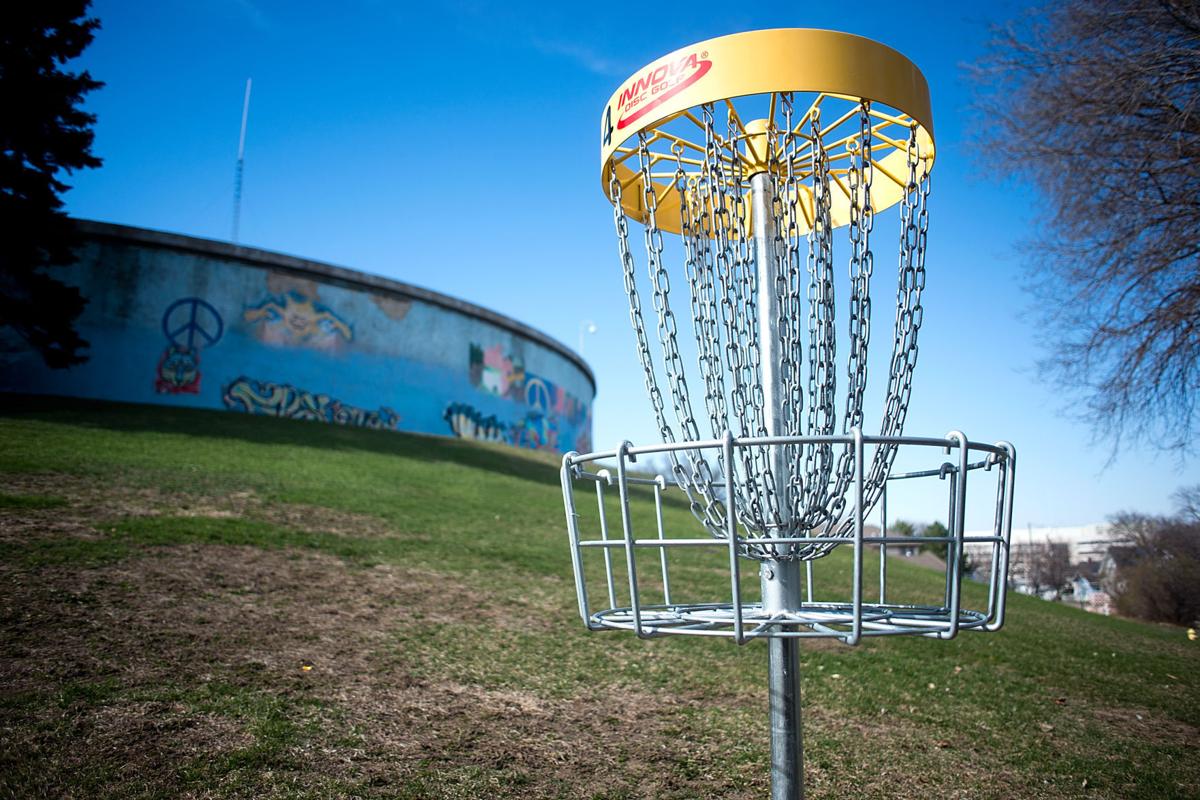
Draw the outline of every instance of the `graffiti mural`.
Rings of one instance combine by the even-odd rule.
[[[557,451],[568,442],[579,452],[590,451],[591,410],[588,405],[548,379],[526,371],[520,357],[506,353],[501,345],[485,347],[473,342],[469,349],[469,377],[472,385],[490,394],[513,401],[515,407],[510,421],[502,421],[495,415],[485,417],[470,404],[453,402],[445,411],[444,417],[457,437],[502,442],[515,446],[540,450]]]
[[[518,447],[558,451],[558,418],[536,411],[531,411],[512,425],[509,443]]]
[[[200,378],[198,350],[182,345],[170,344],[158,361],[155,383],[155,390],[161,394],[198,394]]]
[[[469,373],[472,385],[495,395],[516,400],[522,399],[526,381],[525,371],[519,356],[504,355],[502,347],[497,345],[484,349],[476,344],[471,344],[469,354]]]
[[[506,433],[507,426],[499,421],[495,415],[485,417],[471,405],[460,403],[453,403],[448,406],[443,415],[455,436],[472,440],[504,443],[508,441]]]
[[[162,331],[168,343],[156,366],[154,386],[158,394],[198,394],[200,390],[200,348],[214,346],[222,337],[224,326],[221,316],[211,304],[199,298],[188,297],[179,299],[170,304],[164,313],[161,324]]]
[[[593,443],[591,434],[592,426],[592,413],[589,406],[586,411],[585,417],[578,429],[577,435],[573,444],[572,449],[580,453],[585,453],[592,452],[593,448]]]
[[[325,422],[335,424],[376,429],[397,430],[401,417],[390,408],[382,407],[375,412],[346,404],[325,394],[319,394],[288,385],[255,380],[241,375],[225,387],[222,396],[225,408],[249,413]]]
[[[299,345],[324,350],[334,350],[354,339],[352,326],[326,306],[297,291],[290,290],[278,295],[271,295],[259,303],[246,309],[243,314],[244,321],[253,324],[258,338],[268,344],[291,346]]]

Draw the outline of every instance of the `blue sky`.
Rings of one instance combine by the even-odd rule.
[[[585,319],[598,328],[583,344],[598,381],[594,434],[598,446],[657,440],[633,348],[608,204],[599,186],[597,119],[617,83],[661,54],[702,39],[761,27],[819,27],[858,33],[894,46],[915,62],[930,81],[939,150],[933,188],[924,329],[907,432],[938,436],[955,427],[980,440],[1010,439],[1021,453],[1015,524],[1074,525],[1101,521],[1119,509],[1168,512],[1173,489],[1200,480],[1200,464],[1146,449],[1124,448],[1110,464],[1111,448],[1070,417],[1062,392],[1039,381],[1033,366],[1042,352],[1018,246],[1038,212],[1037,197],[980,167],[970,146],[971,94],[961,66],[979,56],[989,25],[1020,14],[1022,3],[897,3],[803,4],[658,3],[651,12],[607,4],[476,2],[413,4],[352,0],[338,4],[236,0],[150,3],[97,0],[93,10],[104,26],[80,63],[108,84],[87,102],[98,118],[95,152],[106,161],[102,169],[74,176],[66,207],[81,217],[221,239],[230,236],[234,164],[245,79],[253,79],[240,239],[246,244],[356,268],[445,292],[513,316],[576,348]]]

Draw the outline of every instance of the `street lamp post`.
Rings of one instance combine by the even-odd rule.
[[[578,350],[580,355],[583,355],[584,351],[584,334],[595,334],[597,331],[597,326],[593,321],[589,320],[580,321],[579,330],[579,345]]]

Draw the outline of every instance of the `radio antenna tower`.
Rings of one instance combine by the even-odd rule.
[[[239,231],[244,159],[244,150],[252,81],[248,78],[246,84],[238,147],[235,177],[235,186],[233,206],[232,242],[236,244],[239,239]]]

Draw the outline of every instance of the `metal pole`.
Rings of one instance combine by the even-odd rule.
[[[784,435],[780,340],[778,331],[779,301],[776,291],[777,267],[773,210],[773,179],[769,172],[763,171],[751,176],[751,207],[757,278],[757,327],[766,432],[772,436]],[[771,770],[772,800],[804,800],[800,668],[798,639],[793,638],[768,638],[769,707],[771,736]],[[801,574],[798,560],[765,562],[760,571],[764,609],[773,613],[797,611],[801,608]],[[786,533],[788,523],[787,476],[788,465],[784,448],[773,446],[769,451],[777,507]]]
[[[768,638],[768,670],[772,800],[804,800],[802,721],[799,640],[794,638]],[[764,606],[770,612],[797,610],[800,605],[801,575],[798,562],[764,562],[760,572]]]
[[[252,81],[248,78],[246,84],[239,139],[235,178],[235,187],[232,232],[231,241],[236,244],[239,238],[240,215],[244,159],[244,150]]]

